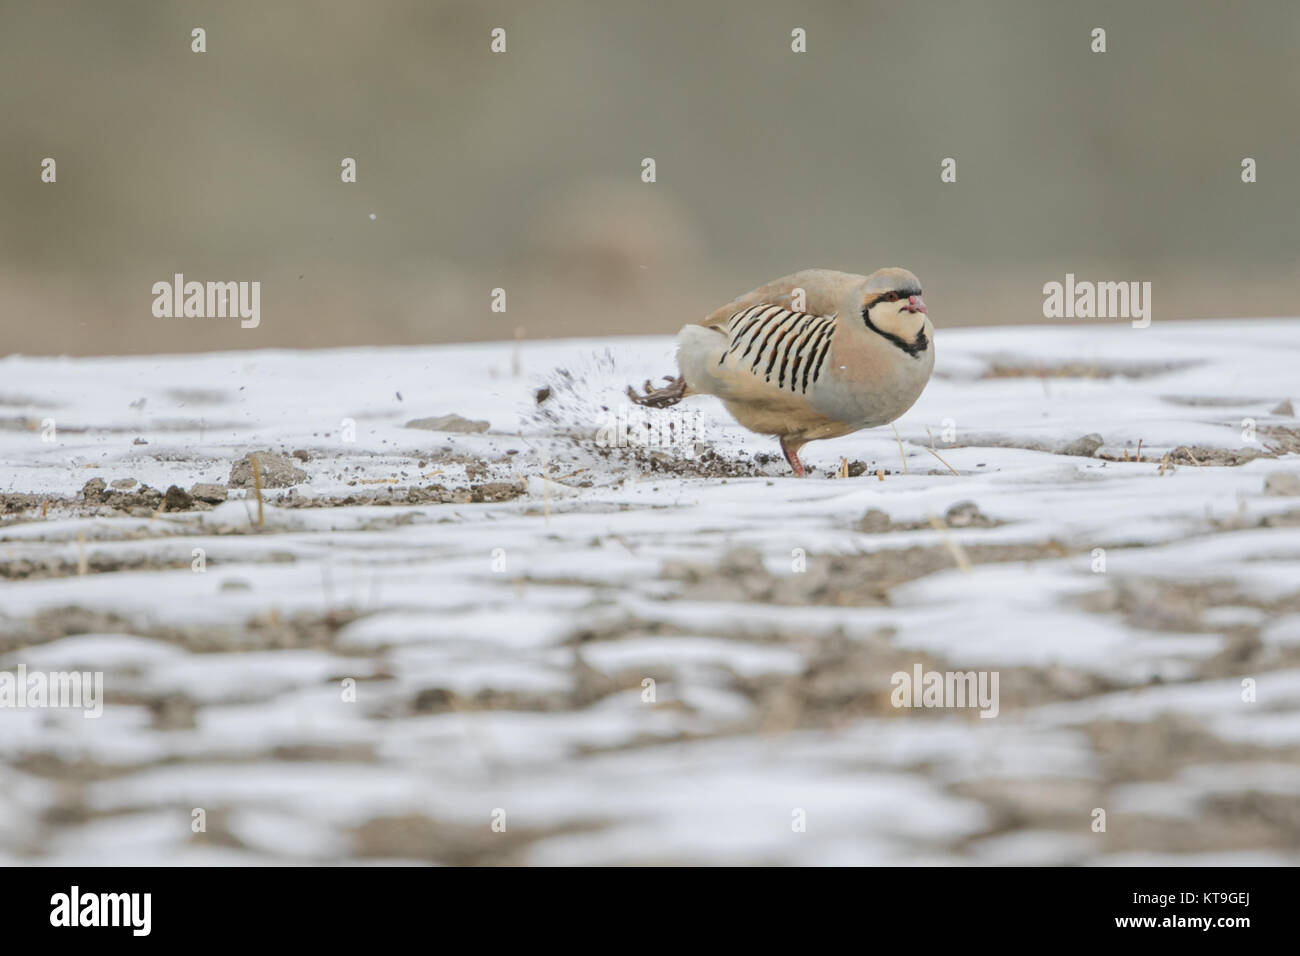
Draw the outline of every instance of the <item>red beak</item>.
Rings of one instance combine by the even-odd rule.
[[[917,295],[913,295],[908,297],[908,303],[904,310],[910,312],[914,312],[927,313],[927,308],[921,296]]]

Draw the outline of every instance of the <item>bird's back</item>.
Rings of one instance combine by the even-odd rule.
[[[865,281],[866,276],[823,269],[806,269],[765,284],[717,309],[701,320],[699,324],[707,326],[725,325],[735,313],[756,305],[765,304],[813,314],[830,315],[837,311],[846,295]]]

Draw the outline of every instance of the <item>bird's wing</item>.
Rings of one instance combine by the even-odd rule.
[[[727,346],[711,371],[728,395],[758,398],[765,393],[775,398],[773,390],[790,395],[806,395],[810,386],[819,380],[835,331],[837,317],[790,310],[779,305],[762,302],[741,309],[716,328],[726,336]]]
[[[836,311],[849,288],[864,281],[863,276],[822,269],[807,269],[765,284],[717,309],[700,321],[701,325],[723,327],[736,313],[760,304],[772,305],[811,314],[830,315]]]

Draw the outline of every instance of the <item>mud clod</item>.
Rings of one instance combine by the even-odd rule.
[[[307,479],[306,472],[295,466],[293,458],[268,451],[261,451],[252,453],[237,461],[232,468],[228,483],[229,488],[254,488],[254,478],[251,458],[256,455],[260,472],[260,481],[264,488],[289,487]]]
[[[185,511],[191,510],[194,506],[194,499],[182,489],[175,485],[170,485],[164,495],[163,502],[166,510],[170,512]]]
[[[1102,436],[1095,433],[1091,433],[1065,445],[1059,452],[1064,455],[1091,458],[1104,443]]]
[[[945,512],[945,523],[950,528],[989,528],[999,526],[999,522],[981,513],[976,503],[968,500],[956,503]]]
[[[445,416],[414,419],[406,423],[405,427],[426,430],[455,433],[477,433],[486,432],[490,427],[490,422],[483,420],[473,420],[467,419],[457,414],[450,414]]]
[[[228,494],[226,488],[220,485],[211,483],[196,483],[189,491],[189,495],[196,500],[210,504],[218,504],[227,500]]]
[[[873,508],[868,510],[857,524],[857,530],[870,534],[883,534],[895,529],[892,520],[888,514],[882,510]]]

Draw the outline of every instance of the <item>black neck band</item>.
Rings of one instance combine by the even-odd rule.
[[[910,343],[898,336],[884,331],[877,327],[869,317],[869,310],[864,308],[862,312],[862,317],[866,326],[911,356],[916,357],[927,350],[929,344],[923,322],[914,342]]]

